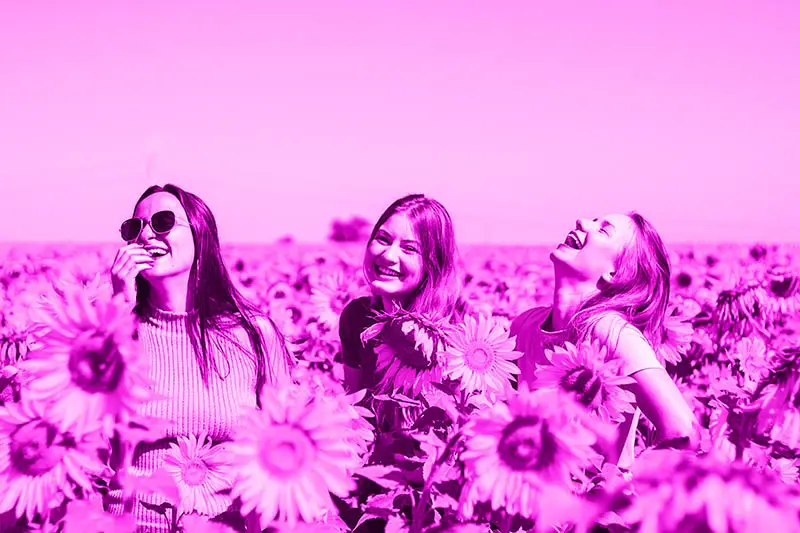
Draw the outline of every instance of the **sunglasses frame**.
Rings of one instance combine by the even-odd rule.
[[[182,219],[171,210],[165,209],[152,214],[149,220],[141,217],[132,217],[123,221],[119,229],[121,237],[127,242],[132,242],[138,239],[148,224],[155,235],[165,235],[172,231],[177,226],[192,227],[191,223]],[[173,225],[168,230],[161,232],[156,230],[152,225],[152,219],[161,213],[171,213],[174,220]],[[125,239],[123,234],[123,227],[125,224],[135,220],[141,221],[141,226],[136,236],[131,239]]]

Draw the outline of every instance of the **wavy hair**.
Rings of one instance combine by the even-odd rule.
[[[381,227],[395,214],[405,214],[410,221],[421,248],[423,279],[411,295],[408,310],[420,313],[436,319],[446,318],[459,319],[467,312],[467,305],[461,298],[462,280],[460,275],[459,256],[452,220],[448,212],[441,203],[422,194],[411,194],[394,201],[380,216],[371,233],[367,246],[374,240]]]
[[[654,347],[660,345],[665,340],[665,318],[670,296],[670,261],[665,245],[653,225],[638,213],[632,211],[629,215],[636,231],[634,237],[617,259],[614,274],[609,282],[602,282],[599,286],[599,292],[585,301],[568,324],[568,334],[571,339],[578,342],[587,339],[600,319],[607,316],[618,316],[637,328]]]

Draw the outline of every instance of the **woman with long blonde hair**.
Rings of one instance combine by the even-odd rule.
[[[620,373],[631,378],[633,383],[623,386],[635,395],[636,410],[620,425],[618,442],[608,458],[622,468],[629,468],[633,461],[637,424],[642,413],[654,424],[660,445],[693,446],[696,440],[696,420],[689,406],[657,357],[654,349],[665,339],[665,318],[670,292],[670,266],[667,251],[655,228],[639,213],[614,214],[592,220],[578,219],[575,227],[550,255],[554,271],[553,305],[526,310],[512,322],[511,334],[516,335],[517,349],[525,354],[520,360],[520,380],[536,389],[537,369],[548,364],[544,351],[564,343],[596,342],[607,349],[608,358],[619,360]]]

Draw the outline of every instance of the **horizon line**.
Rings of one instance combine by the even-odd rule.
[[[280,239],[276,239],[269,241],[225,241],[220,243],[223,248],[229,246],[265,246],[288,245],[312,246],[335,245],[364,245],[367,241],[338,242],[329,240],[311,241],[302,241],[298,240],[284,241]],[[664,242],[666,246],[704,245],[727,246],[779,246],[800,247],[800,241],[787,241],[783,242],[771,241],[752,241],[698,240],[696,241],[684,241]],[[59,241],[37,240],[0,240],[0,246],[27,245],[38,245],[108,246],[119,243],[116,241]],[[520,242],[460,241],[457,246],[485,246],[508,247],[541,246],[551,246],[558,244],[551,241],[534,241]]]

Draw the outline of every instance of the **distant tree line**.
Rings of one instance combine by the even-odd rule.
[[[328,239],[333,242],[365,242],[369,237],[372,225],[367,219],[359,216],[354,216],[346,220],[334,219],[331,225],[331,229]]]

